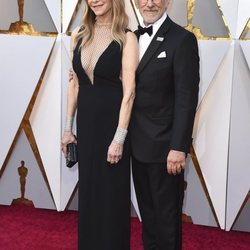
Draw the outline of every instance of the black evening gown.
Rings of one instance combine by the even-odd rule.
[[[107,162],[107,156],[108,148],[112,140],[118,125],[119,113],[123,95],[122,90],[122,83],[120,79],[122,51],[118,43],[113,40],[100,56],[95,66],[93,84],[91,82],[82,66],[81,59],[81,51],[79,50],[80,40],[77,45],[74,51],[73,62],[73,68],[77,75],[79,82],[79,88],[77,108],[77,140],[79,152],[79,196],[78,249],[83,250],[130,250],[130,165],[128,141],[125,141],[123,155],[122,159],[117,164],[112,165]]]

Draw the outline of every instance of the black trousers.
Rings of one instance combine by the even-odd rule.
[[[182,233],[181,220],[183,200],[184,190],[184,172],[176,176],[167,174],[166,163],[142,163],[133,158],[132,161],[132,167],[134,183],[140,212],[141,213],[143,230],[142,238],[143,240],[144,250],[180,250],[182,247]]]

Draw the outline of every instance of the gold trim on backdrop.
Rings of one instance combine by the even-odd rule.
[[[190,155],[192,159],[194,165],[199,178],[204,191],[210,207],[213,214],[218,227],[220,228],[220,226],[218,218],[215,210],[210,196],[204,179],[199,163],[194,149],[193,144],[190,149]]]
[[[47,70],[51,57],[53,50],[55,46],[56,40],[55,41],[49,55],[38,82],[30,101],[26,110],[23,118],[15,136],[13,141],[9,150],[2,166],[2,168],[0,171],[0,180],[6,168],[10,158],[13,152],[22,130],[24,130],[24,131],[29,142],[32,150],[42,174],[46,184],[49,192],[52,198],[53,202],[55,206],[56,207],[54,199],[48,180],[43,164],[41,158],[35,139],[29,120],[32,111],[37,97],[41,86],[43,81],[44,76]]]
[[[4,30],[0,30],[0,34],[13,35],[19,35],[34,36],[38,36],[42,37],[40,36],[47,37],[57,37],[58,33],[54,32],[36,32],[36,31],[32,33],[26,32],[12,32]]]
[[[71,205],[72,201],[74,198],[79,187],[79,182],[78,182],[75,187],[67,204],[65,208],[65,210],[69,209],[70,205]]]
[[[61,27],[61,34],[63,31],[63,0],[60,1],[61,6],[60,13]]]
[[[241,207],[238,212],[236,217],[235,218],[235,219],[230,229],[231,230],[234,226],[241,214],[243,210],[248,202],[249,200],[250,202],[250,191],[249,191],[245,198],[243,203],[242,203]]]
[[[226,19],[222,10],[221,6],[219,2],[219,0],[215,0],[219,10],[221,14],[222,19],[226,29],[227,29],[228,37],[226,40],[231,40],[232,38],[232,36],[230,32],[229,26],[226,21]],[[216,40],[224,40],[223,38],[219,38]]]
[[[139,21],[138,14],[137,16],[136,7],[134,1],[135,0],[130,0],[130,2],[132,6],[132,8],[134,12],[135,16],[137,20],[139,26],[140,21],[139,23]]]
[[[218,2],[218,0],[216,0],[216,3],[219,10],[220,11],[223,22],[227,30],[228,36],[229,37],[219,37],[207,36],[203,34],[201,29],[200,28],[193,25],[194,12],[195,8],[196,0],[187,0],[188,9],[187,14],[188,25],[184,27],[186,29],[194,33],[198,40],[230,40],[231,38],[230,32],[228,27],[225,21],[224,15]]]
[[[215,40],[215,38],[209,37],[204,35],[201,30],[200,28],[193,26],[194,11],[195,9],[196,0],[187,0],[187,19],[188,23],[186,27],[185,25],[184,28],[195,34],[196,38],[200,40]]]
[[[36,32],[32,25],[32,24],[25,22],[17,21],[19,22],[11,23],[9,30],[10,33],[27,34],[32,34]]]
[[[76,6],[70,21],[65,33],[68,35],[71,35],[70,29],[74,20],[75,19],[78,12],[81,6],[82,0],[78,0],[78,2]]]
[[[250,30],[250,17],[242,32],[239,39],[242,40],[250,40],[250,38],[246,38],[247,34]]]

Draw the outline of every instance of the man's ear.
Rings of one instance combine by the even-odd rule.
[[[167,9],[168,8],[171,3],[172,5],[172,1],[170,0],[165,0],[166,6],[166,11]]]

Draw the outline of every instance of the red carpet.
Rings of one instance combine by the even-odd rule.
[[[58,213],[57,211],[37,209],[31,207],[17,206],[0,206],[0,250],[47,250],[60,249],[77,250],[77,213],[70,211]],[[250,250],[250,233],[232,232],[226,232],[215,228],[199,226],[185,223],[183,225],[183,250]],[[141,225],[137,219],[132,219],[131,250],[143,250],[142,244],[140,236],[141,232]]]

